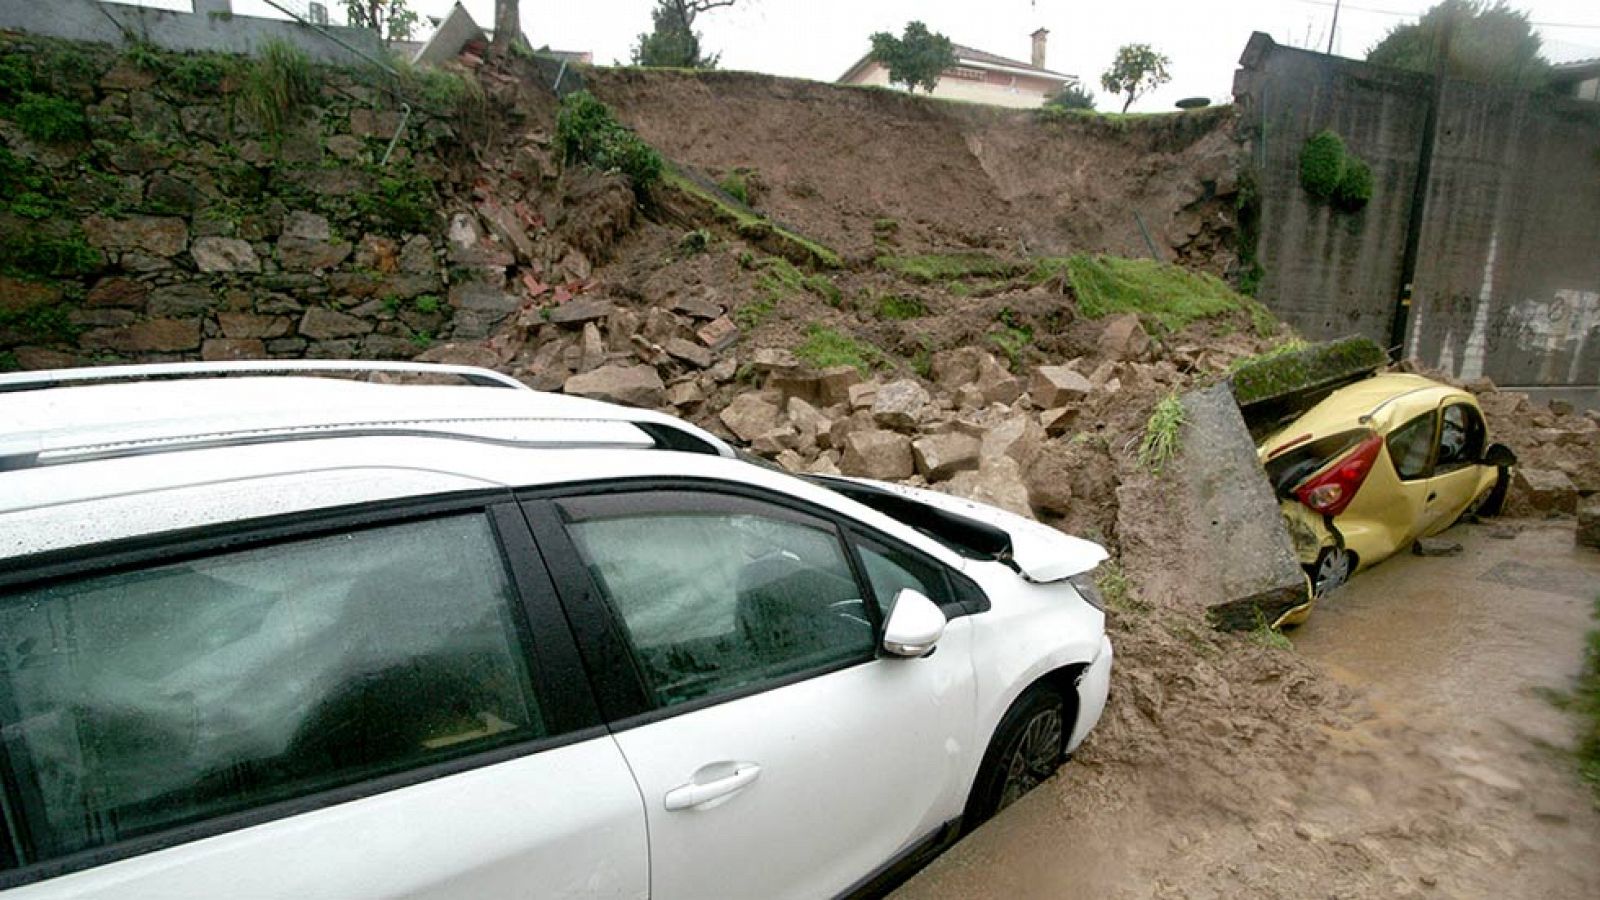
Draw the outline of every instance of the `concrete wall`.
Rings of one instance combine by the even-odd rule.
[[[1430,80],[1412,74],[1273,45],[1260,34],[1251,42],[1234,83],[1240,118],[1249,135],[1261,198],[1261,238],[1256,252],[1266,272],[1258,295],[1279,315],[1312,339],[1326,339],[1361,333],[1385,343],[1399,289],[1408,214],[1415,182]],[[1299,185],[1299,156],[1306,139],[1325,129],[1332,129],[1373,168],[1374,194],[1366,208],[1354,214],[1337,212],[1325,203],[1314,202]]]
[[[375,31],[341,26],[326,26],[323,30],[338,40],[293,21],[234,15],[229,0],[196,0],[193,13],[86,0],[0,0],[0,28],[43,36],[120,45],[141,41],[166,49],[185,52],[206,51],[252,55],[268,42],[283,41],[298,47],[317,62],[349,65],[363,63],[362,56],[341,45],[339,40],[372,58],[385,59],[385,52]]]
[[[1450,80],[1440,91],[1405,352],[1464,379],[1487,376],[1504,385],[1600,389],[1600,107],[1570,99]],[[1269,306],[1313,339],[1359,332],[1387,344],[1397,298],[1413,193],[1424,150],[1424,122],[1435,91],[1433,78],[1275,45],[1257,34],[1242,57],[1234,88],[1261,180],[1261,238],[1257,253],[1266,269],[1260,295]],[[1299,153],[1306,138],[1328,127],[1374,169],[1375,185],[1371,202],[1359,213],[1343,213],[1313,201],[1298,184]]]

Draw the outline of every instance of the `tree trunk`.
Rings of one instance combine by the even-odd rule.
[[[492,45],[497,51],[505,51],[515,44],[520,44],[524,42],[520,27],[519,0],[495,0],[495,21]]]
[[[1130,93],[1127,98],[1122,109],[1122,113],[1126,114],[1134,99],[1134,95]]]

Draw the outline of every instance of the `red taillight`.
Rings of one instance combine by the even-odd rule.
[[[1352,500],[1376,460],[1383,445],[1383,438],[1374,433],[1360,443],[1345,457],[1320,474],[1307,480],[1294,489],[1294,495],[1305,505],[1314,511],[1324,515],[1335,516],[1343,512]]]

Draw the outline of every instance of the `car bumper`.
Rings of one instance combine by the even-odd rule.
[[[1078,694],[1078,713],[1067,749],[1069,753],[1074,751],[1098,722],[1104,710],[1109,693],[1110,679],[1114,653],[1109,638],[1103,637],[1099,654],[1079,678],[1077,686]]]

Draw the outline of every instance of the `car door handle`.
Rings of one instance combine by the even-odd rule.
[[[1431,492],[1427,495],[1427,502],[1431,503],[1437,499],[1437,493]]]
[[[753,763],[739,763],[732,774],[704,783],[686,783],[668,791],[663,799],[667,811],[682,811],[702,806],[714,800],[725,797],[751,784],[760,775],[761,767]]]

